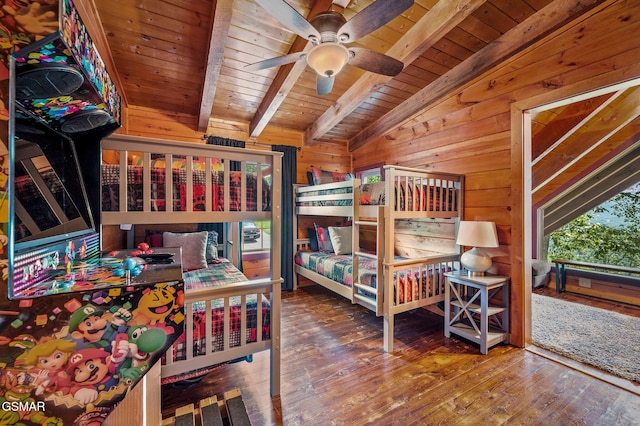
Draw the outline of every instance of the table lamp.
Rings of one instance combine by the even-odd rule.
[[[483,276],[492,264],[491,256],[480,248],[487,247],[498,247],[498,241],[496,229],[494,222],[480,221],[460,221],[459,226],[456,244],[463,246],[474,246],[471,250],[464,252],[461,256],[460,261],[464,269],[468,271],[469,276]]]

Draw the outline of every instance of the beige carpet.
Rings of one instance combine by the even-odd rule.
[[[622,314],[532,293],[532,341],[539,346],[626,379],[640,383],[640,319]]]

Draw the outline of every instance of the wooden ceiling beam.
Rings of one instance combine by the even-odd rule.
[[[198,131],[206,133],[213,106],[220,72],[222,65],[226,39],[229,31],[232,15],[234,0],[217,0],[214,5],[211,28],[211,37],[209,45],[209,49],[200,105],[200,110],[198,118]]]
[[[448,33],[483,4],[487,0],[462,0],[457,2],[445,1],[440,1],[432,8],[385,53],[407,64],[412,63],[424,52]],[[353,85],[321,116],[305,131],[305,145],[309,145],[320,140],[325,134],[355,110],[385,83],[392,79],[392,77],[367,72]]]
[[[255,138],[259,136],[273,117],[284,100],[293,88],[299,77],[304,71],[306,67],[306,61],[297,61],[297,62],[281,66],[268,90],[257,109],[256,113],[251,121],[249,129],[249,134],[251,138]],[[332,0],[316,0],[307,18],[310,19],[320,13],[329,10],[333,2]],[[310,48],[311,43],[297,35],[288,53],[289,54],[300,52]]]
[[[455,90],[472,81],[499,64],[504,62],[567,23],[607,0],[556,0],[551,3],[474,54],[402,103],[397,107],[383,116],[356,135],[349,143],[349,150],[353,151],[371,141],[384,135],[400,125]]]

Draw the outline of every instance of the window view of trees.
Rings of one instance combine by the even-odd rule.
[[[640,267],[640,184],[636,184],[631,188],[617,195],[613,198],[570,222],[547,236],[548,260],[561,259],[637,268]]]

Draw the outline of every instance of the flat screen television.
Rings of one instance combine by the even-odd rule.
[[[38,123],[32,118],[17,112],[14,133],[14,192],[13,239],[15,252],[20,252],[36,246],[57,242],[95,231],[95,226],[89,205],[74,141],[69,137]]]

